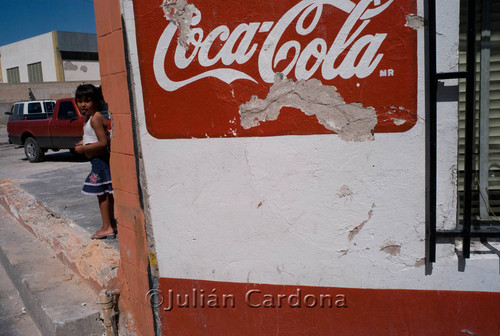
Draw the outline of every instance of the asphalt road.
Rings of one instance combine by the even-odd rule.
[[[84,161],[75,159],[69,152],[68,150],[62,150],[58,152],[48,151],[44,161],[39,163],[30,163],[25,156],[23,147],[16,146],[8,143],[6,128],[0,125],[0,178],[7,178],[20,180],[33,179],[38,179],[37,175],[44,172],[48,172],[77,165],[81,165],[82,167],[86,164],[89,171],[89,163]],[[85,177],[83,177],[82,184]]]

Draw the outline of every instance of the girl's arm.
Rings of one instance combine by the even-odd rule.
[[[83,151],[86,156],[90,158],[109,153],[107,148],[109,143],[106,134],[106,124],[105,120],[103,116],[100,112],[96,112],[91,119],[91,126],[94,130],[99,141],[92,143],[88,144],[82,147]]]

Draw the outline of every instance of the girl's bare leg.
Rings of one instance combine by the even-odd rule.
[[[116,227],[116,223],[114,215],[114,198],[112,194],[105,193],[105,194],[97,196],[102,220],[102,227],[97,232],[92,235],[92,238],[98,238],[106,235],[113,234]]]
[[[110,215],[111,226],[116,233],[117,230],[117,223],[115,218],[114,207],[114,198],[113,194],[107,194],[108,196],[109,204],[108,202],[108,207]]]

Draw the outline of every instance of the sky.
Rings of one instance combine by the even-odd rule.
[[[92,33],[96,33],[93,0],[0,0],[0,46],[1,46],[46,33],[55,30],[62,31]]]

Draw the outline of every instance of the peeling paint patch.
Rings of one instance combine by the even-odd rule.
[[[191,32],[190,28],[193,16],[196,10],[195,6],[187,3],[187,0],[164,0],[160,7],[163,9],[165,18],[170,22],[176,24],[179,28],[179,32],[178,43],[187,49],[189,44],[189,40]]]
[[[380,248],[380,250],[393,256],[400,254],[401,250],[401,245],[393,243],[394,242],[390,242]]]
[[[425,265],[425,263],[426,259],[424,258],[420,258],[422,259],[418,259],[415,263],[415,267],[421,267]]]
[[[351,199],[352,199],[353,193],[351,189],[346,185],[342,185],[340,189],[338,194],[336,195],[340,198],[348,197]]]
[[[338,250],[337,252],[341,254],[340,257],[347,255],[347,254],[349,251],[349,249],[344,249],[342,250]]]
[[[276,120],[282,107],[291,107],[299,109],[308,116],[315,115],[320,123],[328,129],[338,133],[341,139],[347,141],[366,141],[374,139],[373,131],[377,122],[376,111],[371,107],[364,107],[359,103],[353,103],[347,104],[334,86],[324,86],[319,79],[302,80],[295,82],[280,74],[276,74],[274,83],[265,99],[260,99],[254,95],[247,103],[240,105],[241,126],[246,129],[258,126],[262,122]]]
[[[406,16],[406,19],[407,21],[405,25],[407,27],[409,27],[415,30],[422,29],[424,26],[424,21],[423,17],[414,14],[410,14]]]
[[[466,333],[470,335],[475,335],[475,333],[471,331],[466,329],[462,329],[461,331],[462,333]]]
[[[406,122],[406,120],[404,119],[394,118],[392,119],[394,124],[398,126],[400,126]]]
[[[76,71],[78,70],[78,66],[70,61],[65,61],[63,66],[64,70],[69,71]]]
[[[373,214],[373,209],[375,208],[375,204],[372,204],[371,209],[368,213],[368,218],[365,220],[359,225],[349,232],[348,239],[350,242],[355,237],[368,222],[371,218]]]

